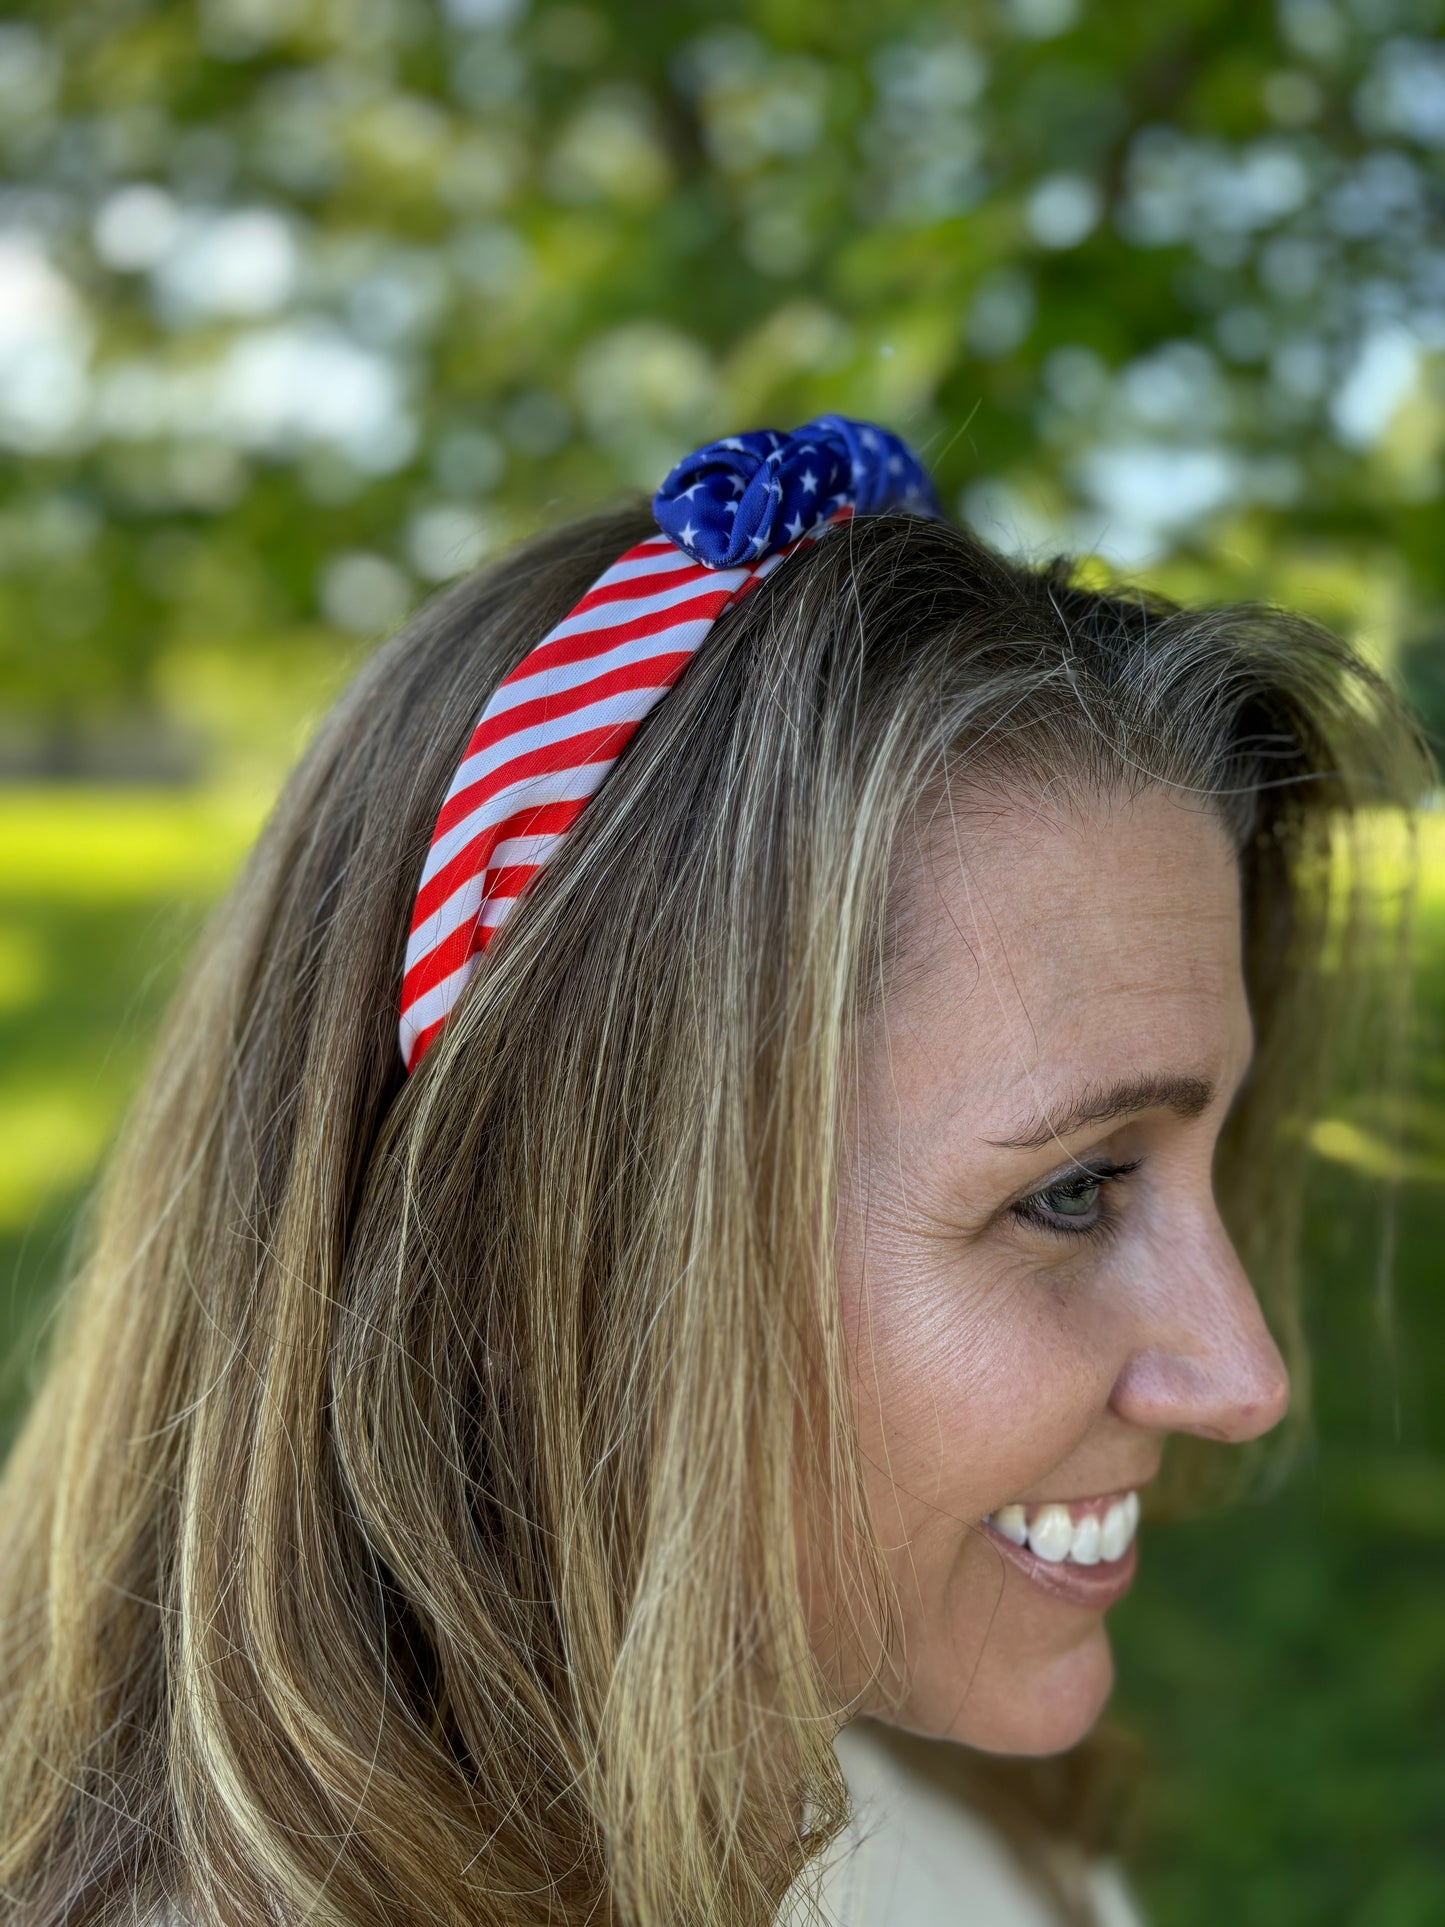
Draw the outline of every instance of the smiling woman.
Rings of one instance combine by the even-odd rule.
[[[1239,862],[1216,808],[1153,785],[1066,809],[1057,801],[1024,797],[928,818],[928,838],[906,866],[909,980],[890,992],[867,1033],[850,1146],[839,1287],[852,1346],[872,1510],[895,1553],[893,1578],[904,1606],[899,1694],[862,1703],[920,1731],[1000,1752],[1045,1753],[1073,1745],[1098,1718],[1113,1678],[1102,1615],[1133,1579],[1139,1491],[1153,1480],[1170,1432],[1243,1442],[1275,1426],[1287,1407],[1288,1373],[1213,1200],[1214,1143],[1252,1055],[1252,1029],[1242,972]]]
[[[1331,861],[1360,809],[1409,809],[1433,778],[1428,748],[1384,682],[1329,633],[1275,610],[1188,610],[1008,564],[936,515],[881,506],[820,528],[703,623],[683,672],[577,820],[580,787],[527,803],[569,816],[489,823],[488,864],[462,871],[507,731],[531,781],[560,774],[538,730],[568,710],[585,639],[635,607],[639,578],[683,569],[637,504],[541,536],[447,594],[379,650],[323,723],[201,945],[108,1171],[50,1363],[0,1495],[0,1879],[17,1922],[182,1918],[196,1927],[760,1923],[821,1913],[855,1927],[1131,1918],[1095,1823],[1112,1661],[1103,1614],[1135,1575],[1139,1527],[1174,1457],[1241,1446],[1275,1428],[1300,1377],[1298,1211],[1306,1137],[1359,975],[1367,899]]]

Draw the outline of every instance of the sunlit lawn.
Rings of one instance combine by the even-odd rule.
[[[1366,1115],[1343,1115],[1320,1135],[1311,1249],[1319,1445],[1275,1498],[1184,1526],[1155,1526],[1147,1535],[1139,1585],[1112,1616],[1120,1678],[1113,1709],[1144,1734],[1156,1760],[1138,1815],[1134,1877],[1159,1927],[1311,1927],[1326,1921],[1370,1927],[1437,1927],[1445,1918],[1445,1301],[1440,1285],[1445,1171],[1445,819],[1426,819],[1427,881],[1421,909],[1422,1009],[1419,1100],[1412,1108],[1397,1271],[1395,1363],[1383,1336],[1363,1232],[1378,1149]],[[21,1372],[6,1394],[13,1413],[39,1309],[59,1269],[76,1202],[141,1071],[152,1031],[209,904],[230,876],[258,826],[265,799],[252,795],[24,790],[0,793],[0,1344]]]
[[[75,1203],[142,1071],[152,1032],[209,905],[226,884],[259,825],[266,799],[255,794],[24,789],[0,791],[0,1340],[8,1359],[58,1268]],[[6,1381],[6,1409],[13,1405],[15,1386]]]

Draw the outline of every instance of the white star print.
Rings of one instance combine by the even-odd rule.
[[[679,539],[685,546],[691,546],[698,532],[689,520],[679,533]]]
[[[801,483],[805,492],[811,494],[816,492],[818,484],[818,477],[809,469],[801,476]]]
[[[798,513],[793,520],[784,525],[791,540],[797,541],[803,530],[804,522],[800,512]]]
[[[860,442],[862,446],[871,450],[876,449],[878,445],[877,437],[872,430],[868,429],[863,431],[860,436]]]
[[[758,554],[768,546],[768,539],[765,533],[760,533],[751,540],[750,546],[754,554]]]
[[[723,440],[720,444],[721,447],[736,451],[744,451],[744,444],[738,437],[730,437]]]
[[[724,511],[732,516],[736,514],[738,505],[736,501],[731,501],[723,504]]]
[[[896,476],[901,473],[903,465],[900,455],[895,454],[890,457],[887,465],[889,474]]]

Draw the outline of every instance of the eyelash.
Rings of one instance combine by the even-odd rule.
[[[1140,1167],[1145,1160],[1138,1158],[1125,1163],[1107,1161],[1085,1166],[1076,1174],[1046,1186],[1011,1207],[1012,1215],[1026,1224],[1064,1238],[1091,1237],[1106,1241],[1116,1235],[1118,1230],[1116,1209],[1110,1206],[1103,1216],[1084,1223],[1059,1219],[1038,1208],[1036,1200],[1053,1195],[1075,1195],[1097,1184],[1104,1194],[1108,1186],[1125,1178]]]

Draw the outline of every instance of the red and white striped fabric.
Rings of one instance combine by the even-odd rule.
[[[653,534],[624,553],[497,687],[478,721],[439,812],[416,898],[405,959],[399,1034],[403,1063],[413,1072],[447,1018],[496,930],[555,850],[644,717],[677,678],[719,615],[769,574],[788,555],[818,538],[811,532],[750,564],[716,569],[695,561],[666,534]],[[847,520],[855,511],[847,504],[826,518],[827,525]]]

